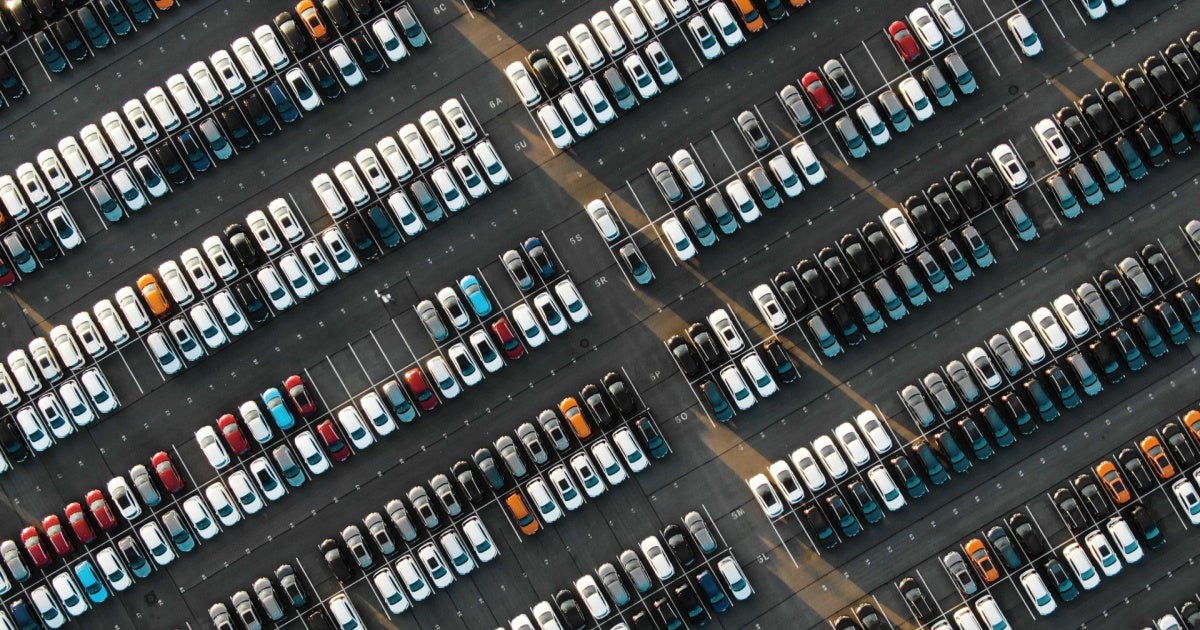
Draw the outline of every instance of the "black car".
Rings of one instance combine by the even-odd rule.
[[[235,223],[226,227],[224,231],[225,236],[231,247],[237,263],[245,270],[249,272],[259,266],[264,261],[264,255],[248,230],[240,224]]]
[[[339,0],[323,0],[318,3],[323,8],[331,23],[339,30],[345,31],[352,27],[354,23],[349,13]]]
[[[1179,606],[1179,615],[1185,623],[1185,627],[1191,630],[1196,630],[1200,629],[1200,605],[1193,601],[1188,601]]]
[[[1125,448],[1118,453],[1117,460],[1131,484],[1138,492],[1143,493],[1153,490],[1156,486],[1153,474],[1136,449],[1132,448]]]
[[[485,496],[483,490],[472,466],[466,460],[460,460],[453,465],[451,469],[457,482],[463,493],[471,503],[477,504],[484,500]]]
[[[675,335],[668,339],[666,343],[670,352],[675,359],[684,374],[690,378],[698,375],[703,371],[703,367],[697,354],[683,336],[679,335]]]
[[[319,548],[322,553],[326,564],[335,577],[340,582],[345,583],[349,581],[353,574],[351,564],[346,557],[346,555],[337,541],[331,538],[327,538],[320,543]]]
[[[866,238],[867,244],[881,265],[887,266],[897,261],[899,257],[898,252],[892,240],[881,226],[876,221],[869,221],[862,227],[862,233]]]
[[[718,365],[724,361],[725,353],[717,343],[711,331],[705,323],[697,322],[688,327],[685,332],[704,362],[712,366]]]
[[[1063,487],[1058,489],[1053,493],[1052,498],[1059,511],[1064,522],[1070,529],[1076,533],[1084,532],[1090,525],[1075,495],[1067,488]]]
[[[916,471],[907,455],[903,453],[899,453],[887,461],[888,467],[906,493],[912,498],[919,498],[928,492],[928,487]]]
[[[1007,189],[996,173],[990,160],[981,157],[973,160],[969,165],[969,169],[979,184],[980,188],[989,201],[995,203],[1003,200],[1007,195]]]
[[[924,198],[918,195],[913,195],[905,200],[904,207],[907,214],[912,221],[917,231],[927,240],[932,239],[941,234],[942,228],[939,220],[934,214]]]
[[[1158,108],[1159,104],[1152,88],[1144,75],[1135,69],[1127,69],[1120,76],[1121,83],[1133,101],[1137,108],[1147,115],[1152,113]]]
[[[1178,104],[1176,110],[1187,131],[1194,142],[1200,142],[1200,107],[1193,101],[1189,99],[1183,99]]]
[[[839,541],[823,511],[814,503],[808,503],[800,512],[803,522],[814,539],[826,549],[833,549],[838,545]]]
[[[1165,62],[1156,55],[1151,55],[1141,65],[1141,70],[1145,77],[1164,102],[1173,100],[1180,92],[1180,85]]]
[[[95,49],[102,49],[112,44],[112,38],[101,22],[95,11],[89,6],[84,6],[75,11],[75,19],[78,24],[78,28],[86,35],[91,46]]]
[[[395,248],[403,242],[400,233],[389,213],[379,204],[374,204],[363,213],[367,217],[365,221],[378,241],[388,248]]]
[[[1076,108],[1065,106],[1056,112],[1055,118],[1066,139],[1077,153],[1082,153],[1095,144],[1095,140]]]
[[[71,20],[63,19],[54,22],[50,25],[50,29],[61,44],[64,54],[73,61],[82,62],[90,56],[90,51],[77,28]]]
[[[380,257],[380,250],[359,215],[351,215],[341,222],[340,226],[359,258],[366,261],[372,261]]]
[[[1186,46],[1191,50],[1192,54],[1198,58],[1200,58],[1200,31],[1192,30],[1184,39]]]
[[[1160,429],[1166,446],[1170,453],[1173,460],[1182,468],[1189,468],[1198,461],[1195,451],[1185,430],[1176,422],[1169,422]]]
[[[1102,492],[1093,476],[1085,473],[1077,476],[1072,482],[1083,504],[1089,515],[1098,522],[1104,519],[1109,514],[1110,510]]]
[[[905,577],[899,581],[898,587],[909,609],[919,621],[925,622],[934,618],[938,614],[930,603],[930,599],[919,581],[912,577]]]
[[[854,609],[854,613],[864,630],[879,630],[884,627],[884,623],[882,615],[872,602],[867,601],[859,604]]]
[[[1135,529],[1146,545],[1152,549],[1159,548],[1165,541],[1165,537],[1162,532],[1157,520],[1148,507],[1140,504],[1134,504],[1129,513]]]
[[[1100,94],[1121,126],[1125,126],[1131,124],[1137,120],[1138,114],[1131,99],[1118,85],[1112,82],[1105,82],[1100,89]]]
[[[796,363],[792,356],[781,343],[775,340],[770,340],[764,343],[762,347],[767,356],[767,362],[777,379],[786,384],[797,381],[800,377]]]
[[[373,42],[371,38],[361,33],[349,36],[346,40],[349,47],[364,69],[373,74],[383,71],[386,67],[386,63],[378,48]]]
[[[1164,289],[1174,286],[1178,280],[1174,270],[1163,251],[1156,243],[1151,243],[1144,246],[1139,253],[1155,282]]]
[[[36,16],[26,3],[22,0],[9,0],[4,3],[5,15],[17,31],[30,32],[38,27]]]
[[[673,628],[683,627],[683,622],[676,613],[668,597],[664,596],[654,600],[653,607],[660,624],[658,627]]]
[[[948,188],[942,182],[935,182],[926,189],[926,195],[939,218],[948,226],[953,227],[959,225],[964,219],[963,215],[953,200]]]
[[[593,383],[589,383],[583,387],[580,393],[591,418],[595,420],[600,426],[605,427],[613,426],[614,418],[611,408],[604,395],[601,388]]]
[[[956,170],[949,176],[949,182],[960,202],[972,213],[977,212],[983,209],[985,205],[984,196],[969,176],[961,170]]]
[[[1133,132],[1133,136],[1141,147],[1144,155],[1146,155],[1152,166],[1156,167],[1160,167],[1169,162],[1169,156],[1166,152],[1163,146],[1160,135],[1153,124],[1139,124]]]
[[[1024,562],[1019,552],[1009,536],[1007,530],[1002,526],[996,525],[986,530],[985,535],[993,549],[1007,568],[1011,571],[1019,570]]]
[[[1184,128],[1177,117],[1170,111],[1164,111],[1155,116],[1154,120],[1163,137],[1175,155],[1184,155],[1192,149],[1187,141],[1187,135]]]
[[[686,532],[682,526],[676,523],[671,523],[664,528],[663,533],[668,548],[681,567],[686,568],[696,563],[696,551]]]
[[[1106,108],[1100,97],[1094,93],[1087,93],[1078,100],[1078,107],[1096,136],[1103,139],[1109,138],[1119,131],[1116,121]]]
[[[825,269],[833,284],[838,290],[844,291],[853,286],[853,280],[842,257],[837,252],[833,247],[824,247],[818,254],[817,258]]]
[[[834,297],[834,290],[815,264],[810,260],[806,259],[799,262],[796,266],[796,272],[809,295],[811,295],[815,304],[822,304]]]
[[[552,97],[563,88],[565,82],[563,77],[545,50],[539,48],[532,51],[526,56],[526,63],[544,91]]]
[[[1017,392],[1011,390],[1000,396],[1000,401],[1002,406],[1007,413],[1006,414],[1021,435],[1029,435],[1038,429],[1038,424],[1034,422],[1031,414],[1023,399]]]
[[[833,321],[838,332],[843,339],[850,345],[857,345],[865,339],[865,335],[858,326],[855,319],[850,310],[841,300],[836,300],[829,304],[828,310],[829,316]]]
[[[269,321],[273,316],[254,281],[248,279],[234,285],[234,294],[237,299],[242,310],[250,321],[256,325],[262,325]]]
[[[776,289],[783,304],[796,316],[806,313],[810,307],[808,299],[801,288],[795,275],[790,271],[780,271],[773,278]]]
[[[312,45],[305,28],[298,25],[292,14],[287,12],[281,12],[274,19],[274,25],[287,46],[296,57],[302,57],[308,53]]]
[[[1172,42],[1163,52],[1163,56],[1167,59],[1169,64],[1184,87],[1190,89],[1200,83],[1200,70],[1185,48],[1177,42]]]
[[[868,278],[876,269],[876,264],[861,238],[856,234],[845,234],[839,242],[843,252],[850,262],[856,274],[862,279]]]
[[[190,177],[187,169],[179,153],[171,143],[163,142],[152,146],[151,153],[154,159],[167,181],[173,185],[181,185],[189,181]]]
[[[249,90],[238,100],[248,115],[256,134],[261,138],[273,135],[279,128],[278,122],[272,117],[268,108],[257,90]]]
[[[1124,369],[1122,368],[1116,351],[1111,347],[1111,343],[1103,338],[1100,338],[1088,345],[1089,354],[1092,362],[1099,370],[1109,384],[1116,384],[1122,381],[1125,377]]]
[[[0,424],[0,448],[2,448],[9,461],[15,463],[19,463],[24,461],[28,458],[29,452],[24,443],[18,436],[20,432],[12,418],[5,418]]]
[[[32,251],[41,260],[43,264],[58,259],[60,251],[50,230],[41,216],[34,215],[26,220],[24,225]]]
[[[1047,543],[1029,516],[1023,512],[1017,512],[1006,519],[1006,523],[1024,554],[1031,559],[1035,559],[1050,551]]]
[[[7,57],[0,57],[0,90],[7,99],[12,100],[21,98],[25,93],[25,89],[24,85],[12,66]]]
[[[243,150],[248,149],[256,143],[256,139],[240,109],[234,104],[230,104],[218,111],[218,118],[223,129],[233,145],[238,149]]]
[[[602,382],[608,392],[611,399],[615,404],[619,412],[629,418],[635,411],[637,406],[631,389],[628,384],[622,376],[616,372],[610,372],[602,378]]]
[[[1175,301],[1179,308],[1181,315],[1190,325],[1194,332],[1200,333],[1200,301],[1191,290],[1184,290],[1176,292],[1173,296]]]
[[[343,92],[342,85],[324,60],[318,56],[314,56],[313,58],[305,62],[306,68],[316,87],[323,97],[328,100],[336,100]]]
[[[1124,314],[1129,312],[1134,304],[1127,288],[1116,272],[1110,269],[1102,272],[1097,279],[1101,289],[1117,313]]]

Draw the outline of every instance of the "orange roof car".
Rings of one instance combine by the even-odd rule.
[[[330,38],[330,34],[321,16],[312,0],[301,0],[295,7],[295,11],[313,39],[319,44],[325,43]]]
[[[532,535],[539,530],[540,524],[536,517],[529,510],[522,496],[516,490],[505,497],[504,502],[517,523],[521,531],[526,535]]]
[[[737,8],[744,23],[750,32],[757,32],[761,30],[765,27],[765,23],[758,9],[753,2],[753,0],[733,0],[732,4]]]
[[[154,0],[155,6],[160,10],[168,10],[174,6],[174,0]]]
[[[153,274],[146,274],[137,279],[137,285],[144,299],[154,315],[160,318],[164,318],[171,313],[171,306],[165,294],[159,285],[157,280]]]
[[[1139,446],[1145,456],[1149,461],[1150,465],[1161,479],[1169,479],[1175,475],[1175,470],[1157,436],[1151,435],[1145,437],[1139,442]]]
[[[1132,499],[1124,480],[1121,476],[1114,463],[1110,460],[1105,459],[1094,466],[1094,470],[1095,474],[1101,481],[1110,496],[1117,505],[1121,505],[1126,503]]]
[[[1185,414],[1182,420],[1184,425],[1190,432],[1195,441],[1200,442],[1200,411],[1192,410]]]
[[[559,406],[559,410],[567,420],[574,434],[580,441],[584,441],[592,435],[592,429],[586,418],[584,417],[577,400],[573,397],[567,397],[560,402]]]
[[[986,583],[991,583],[999,579],[999,573],[986,548],[981,540],[977,538],[973,538],[964,545],[964,549],[983,578]]]
[[[791,5],[796,8],[804,6],[807,2],[807,0],[789,0]]]

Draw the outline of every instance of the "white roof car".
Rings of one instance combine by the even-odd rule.
[[[819,435],[812,443],[813,449],[829,475],[835,479],[839,479],[845,476],[849,471],[849,467],[842,455],[838,450],[833,440],[828,435]]]
[[[576,286],[568,277],[554,284],[554,290],[556,295],[566,310],[567,316],[575,323],[579,323],[590,317],[590,312],[583,300]]]
[[[226,51],[222,49],[215,52],[210,56],[209,60],[225,87],[231,95],[236,96],[245,90],[247,86],[241,72],[233,62],[231,55]]]
[[[769,285],[764,283],[751,288],[750,295],[763,319],[773,330],[778,331],[785,327],[788,322],[788,318],[777,297]]]
[[[189,76],[199,92],[202,99],[210,106],[215,106],[221,103],[224,99],[224,95],[208,67],[203,61],[197,61],[188,66],[187,71]]]
[[[404,58],[408,55],[408,51],[388,17],[385,14],[371,23],[372,31],[379,42],[384,53],[392,63],[397,62]]]
[[[934,115],[935,111],[919,81],[913,77],[906,77],[899,83],[899,90],[901,96],[918,121],[925,121]]]
[[[1008,329],[1009,336],[1013,341],[1024,359],[1032,366],[1036,365],[1046,359],[1046,352],[1038,338],[1029,324],[1022,320],[1011,325]]]
[[[135,182],[133,177],[126,168],[120,167],[113,171],[111,176],[112,182],[125,205],[129,210],[136,211],[142,209],[149,202]]]
[[[0,363],[0,403],[7,408],[11,409],[21,402],[21,397],[19,390],[6,369],[2,363]]]
[[[197,248],[188,248],[181,253],[180,260],[187,275],[202,293],[208,293],[216,288],[216,282],[207,264]]]
[[[1014,190],[1024,187],[1029,182],[1029,176],[1017,155],[1008,143],[1001,143],[992,149],[989,155],[1007,184]]]
[[[78,617],[88,611],[88,605],[79,586],[71,575],[71,571],[63,571],[53,576],[51,581],[53,589],[69,615],[73,617]],[[49,626],[54,627],[50,619],[46,619]]]
[[[398,190],[387,197],[387,202],[405,234],[409,236],[413,236],[423,231],[425,227],[405,191]]]
[[[270,64],[279,70],[291,62],[282,46],[276,37],[271,27],[267,25],[261,25],[252,31],[255,40]]]
[[[757,204],[751,196],[747,187],[741,179],[735,179],[726,185],[725,192],[732,203],[740,219],[745,223],[749,223],[756,220],[762,215]]]
[[[655,31],[663,30],[670,23],[665,9],[659,0],[636,0],[639,9],[642,15]]]
[[[688,20],[686,26],[700,50],[706,60],[713,60],[724,54],[724,50],[702,14],[697,14]]]
[[[329,251],[334,263],[343,274],[349,273],[360,267],[360,263],[357,258],[351,251],[345,238],[337,227],[333,226],[322,232],[321,239]]]
[[[357,152],[354,157],[355,162],[367,180],[371,188],[377,193],[383,193],[392,187],[392,183],[379,161],[375,153],[371,148],[367,147]]]
[[[247,225],[256,242],[266,255],[272,256],[281,251],[282,245],[270,221],[262,210],[254,210],[246,216]]]
[[[605,64],[606,58],[599,45],[586,25],[581,23],[573,26],[568,32],[572,44],[580,59],[590,68],[594,70],[599,68]]]
[[[799,176],[788,159],[784,155],[780,154],[773,157],[768,161],[768,167],[771,173],[784,192],[787,197],[792,198],[796,197],[804,190],[802,182]]]
[[[207,540],[221,532],[214,522],[210,511],[202,498],[198,494],[188,497],[183,504],[183,510],[193,528],[201,538]]]
[[[568,91],[559,97],[558,102],[559,107],[575,135],[580,138],[588,137],[597,128],[579,99],[573,92]]]
[[[172,299],[181,306],[189,305],[194,299],[194,295],[178,264],[173,260],[169,260],[160,264],[157,271]]]
[[[748,478],[747,483],[760,507],[768,518],[775,518],[783,514],[784,507],[777,494],[765,474],[760,473]]]
[[[1053,351],[1061,350],[1066,347],[1068,340],[1061,326],[1048,307],[1040,307],[1030,314],[1030,320],[1042,341]]]
[[[102,169],[110,166],[114,163],[115,159],[107,142],[104,138],[96,124],[90,124],[83,127],[80,131],[80,137],[84,147],[92,161]]]
[[[505,72],[514,90],[527,106],[535,105],[543,99],[540,91],[539,91],[530,75],[528,70],[524,63],[520,61],[515,61],[506,67]]]
[[[945,31],[949,34],[951,38],[958,38],[965,34],[966,30],[965,21],[952,0],[933,0],[929,5],[932,12]]]
[[[554,489],[563,505],[568,511],[572,511],[580,507],[583,503],[583,496],[563,463],[551,468],[547,475],[550,484]]]
[[[1066,293],[1056,298],[1052,303],[1055,312],[1071,336],[1077,339],[1085,337],[1090,331],[1090,326],[1082,311],[1072,297]]]
[[[347,207],[342,197],[337,191],[332,179],[327,173],[320,173],[311,179],[311,184],[314,190],[320,199],[327,213],[334,219],[338,219],[345,215],[347,211]],[[361,191],[364,195],[366,191]]]
[[[591,616],[597,620],[602,620],[610,614],[610,607],[601,590],[592,575],[585,575],[574,581],[574,588]]]
[[[572,83],[583,76],[584,70],[565,36],[560,35],[550,39],[547,45],[547,51],[565,78]]]
[[[670,156],[671,162],[675,169],[688,187],[693,191],[700,191],[705,187],[706,182],[705,178],[692,154],[686,149],[679,149]]]
[[[461,528],[476,557],[482,562],[489,562],[499,555],[493,539],[481,520],[478,516],[472,516],[463,521]]]
[[[367,428],[366,424],[358,410],[353,405],[347,405],[338,411],[336,415],[338,423],[356,449],[361,450],[368,448],[376,441],[374,434]]]
[[[298,299],[305,299],[312,296],[316,291],[316,287],[295,253],[288,253],[279,260],[278,267],[291,291]]]
[[[68,326],[59,324],[49,330],[49,336],[59,357],[67,368],[73,370],[83,365],[84,358]]]
[[[344,44],[339,42],[335,44],[328,49],[328,54],[330,58],[334,63],[343,80],[348,87],[354,87],[360,84],[364,81],[365,77],[354,58]]]
[[[678,82],[681,78],[677,68],[667,52],[660,42],[656,41],[652,41],[645,48],[645,52],[659,80],[664,86],[668,86]]]
[[[1108,5],[1102,0],[1082,0],[1082,4],[1085,11],[1092,20],[1096,20],[1105,16],[1108,11]],[[1114,7],[1124,3],[1123,0],[1113,0]]]
[[[21,390],[28,396],[38,392],[42,386],[25,351],[19,348],[10,352],[7,358],[8,367]]]
[[[662,229],[665,239],[668,243],[673,254],[681,261],[685,261],[693,258],[696,254],[696,249],[679,219],[673,216],[663,222]]]
[[[367,189],[352,164],[348,161],[342,161],[334,165],[333,171],[335,178],[348,199],[357,207],[365,205],[370,199]]]
[[[135,132],[143,142],[148,144],[155,141],[159,138],[159,132],[150,117],[150,115],[140,100],[135,98],[126,102],[122,108],[126,118]]]
[[[133,582],[127,568],[112,547],[105,547],[96,552],[96,564],[109,585],[117,592],[126,590]]]
[[[958,630],[983,630],[975,616],[968,605],[964,605],[953,612],[952,617]]]
[[[41,337],[37,337],[30,341],[28,347],[33,364],[37,369],[41,377],[49,383],[54,383],[63,377],[61,366],[47,340]]]
[[[908,253],[917,249],[920,244],[912,227],[904,213],[898,208],[890,208],[881,217],[885,227],[899,249],[904,253]]]
[[[1058,127],[1051,118],[1043,118],[1034,125],[1033,130],[1034,134],[1045,153],[1056,164],[1063,164],[1071,158],[1071,150],[1062,135]]]
[[[287,240],[292,243],[298,242],[304,238],[305,234],[301,223],[287,201],[282,198],[276,198],[268,203],[268,212]]]
[[[44,149],[38,153],[37,158],[38,165],[42,173],[52,188],[61,194],[70,190],[74,185],[57,154],[51,149]]]
[[[649,37],[649,33],[643,21],[630,0],[618,0],[612,6],[613,14],[619,27],[626,37],[635,45],[640,44]]]
[[[1171,485],[1171,489],[1177,501],[1190,522],[1194,525],[1200,525],[1200,495],[1198,495],[1195,487],[1190,480],[1184,478],[1176,481]]]
[[[936,23],[928,10],[923,7],[919,7],[908,13],[908,22],[913,28],[917,37],[928,51],[935,51],[944,44],[944,39]]]
[[[726,351],[732,355],[744,348],[745,343],[733,321],[725,309],[720,308],[711,312],[706,319]]]
[[[81,182],[90,178],[95,173],[85,156],[77,140],[73,136],[68,136],[61,139],[57,146],[60,155],[73,176]]]
[[[757,352],[751,352],[744,355],[739,359],[739,363],[758,395],[765,398],[772,395],[778,391],[778,386]]]
[[[168,375],[174,374],[180,371],[183,366],[181,362],[165,336],[161,331],[156,330],[146,337],[146,343],[162,372]]]
[[[799,473],[806,486],[814,493],[825,487],[826,483],[825,476],[810,450],[806,447],[801,447],[791,452],[789,458],[793,466]]]
[[[745,42],[745,36],[730,10],[724,3],[714,3],[707,9],[709,17],[713,22],[725,45],[732,48],[740,45]]]
[[[1012,36],[1016,41],[1023,54],[1028,57],[1032,57],[1041,53],[1043,47],[1039,37],[1032,27],[1028,19],[1022,13],[1018,12],[1007,18],[1006,24]]]
[[[257,402],[253,400],[242,402],[238,409],[240,417],[249,430],[253,438],[260,444],[265,444],[273,439],[273,434],[270,425],[261,410]]]
[[[318,475],[327,471],[331,466],[329,459],[325,454],[322,448],[318,443],[316,438],[310,430],[306,430],[297,434],[293,441],[297,454],[304,462],[309,472],[313,475]]]
[[[1092,563],[1078,542],[1071,542],[1063,548],[1062,553],[1064,558],[1084,590],[1091,590],[1100,584],[1100,578]]]
[[[594,465],[588,456],[586,451],[581,450],[570,458],[569,463],[589,498],[596,498],[605,492],[607,488],[604,482],[597,473]]]
[[[511,177],[508,171],[498,155],[490,140],[479,140],[471,149],[492,185],[499,186],[509,181]]]
[[[17,424],[33,451],[41,452],[53,446],[53,441],[31,407],[23,407],[14,414]]]
[[[1106,527],[1113,544],[1120,553],[1126,563],[1134,564],[1142,559],[1144,552],[1138,540],[1127,522],[1119,516],[1113,516],[1106,522]]]
[[[1057,609],[1057,603],[1047,588],[1044,581],[1035,569],[1029,568],[1020,574],[1019,580],[1026,594],[1040,616],[1048,616]]]
[[[73,424],[81,427],[90,424],[95,418],[95,413],[88,402],[87,397],[77,381],[68,381],[60,385],[58,390],[59,396]]]
[[[788,464],[782,460],[778,460],[768,466],[768,473],[776,488],[790,504],[794,505],[802,501],[805,496],[804,488],[801,484]]]
[[[411,597],[415,601],[421,601],[432,594],[432,590],[424,575],[411,555],[404,555],[394,565],[398,576]]]
[[[138,533],[144,545],[157,565],[166,566],[176,558],[176,553],[165,537],[158,523],[153,520],[144,524],[139,528]]]
[[[182,113],[186,118],[191,119],[196,117],[203,111],[199,103],[183,75],[179,74],[173,74],[167,78],[166,83],[169,92]]]
[[[734,599],[741,601],[747,598],[752,594],[753,590],[750,586],[746,577],[740,566],[732,556],[727,556],[718,563],[718,570],[729,589]]]
[[[563,513],[542,479],[536,477],[525,485],[525,489],[536,513],[548,524],[555,522],[561,518]]]
[[[1004,630],[1010,627],[1004,615],[992,596],[989,594],[981,597],[975,601],[975,607],[978,614],[989,630]]]
[[[411,606],[409,599],[405,594],[396,577],[390,569],[385,566],[373,574],[372,582],[381,599],[392,614],[401,614]]]
[[[610,14],[602,10],[592,15],[589,22],[607,53],[615,58],[626,51],[626,43]]]
[[[398,135],[412,161],[421,169],[428,168],[434,161],[433,156],[415,124],[407,123],[399,128]],[[403,158],[403,156],[398,156],[397,160],[389,161],[389,166],[395,174],[396,166],[393,162]],[[389,152],[381,150],[384,159],[389,160]],[[407,169],[407,162],[402,166]]]
[[[623,427],[615,431],[612,437],[613,441],[629,469],[634,473],[641,472],[649,465],[649,461],[628,427]]]
[[[551,137],[551,141],[560,149],[565,149],[574,144],[574,139],[564,124],[562,119],[558,111],[552,103],[547,103],[537,110],[537,117]]]
[[[244,71],[255,83],[267,77],[267,69],[264,65],[259,55],[247,37],[238,37],[231,44],[231,48],[234,55]]]
[[[645,538],[639,542],[639,549],[650,568],[661,581],[668,581],[675,573],[675,568],[658,537],[652,535]]]
[[[88,396],[93,407],[100,413],[108,413],[114,411],[119,404],[113,393],[111,386],[98,368],[93,367],[83,372],[80,378],[80,382]]]
[[[608,441],[601,439],[592,444],[589,451],[609,485],[617,485],[624,481],[628,475],[616,455],[611,445]]]
[[[613,213],[601,199],[594,199],[588,203],[585,209],[594,226],[600,234],[606,241],[611,242],[617,240],[620,236],[620,232],[616,218]]]
[[[1110,577],[1117,575],[1122,570],[1122,563],[1102,532],[1097,529],[1088,533],[1084,538],[1084,543],[1095,562],[1105,576]]]
[[[181,124],[178,114],[168,98],[165,91],[160,86],[154,86],[146,91],[145,96],[146,102],[161,127],[169,133],[177,129]]]
[[[866,445],[862,438],[854,427],[850,422],[843,422],[835,427],[833,431],[834,436],[842,447],[849,458],[856,466],[861,466],[870,461],[870,454]]]
[[[247,515],[255,514],[264,507],[264,503],[245,472],[241,470],[236,470],[228,476],[226,481],[229,490],[241,511]],[[220,482],[215,482],[209,486],[210,490]]]
[[[824,170],[810,146],[805,141],[800,141],[792,145],[790,152],[793,159],[809,184],[814,186],[822,182],[826,179],[826,174]]]
[[[195,328],[199,333],[201,338],[209,349],[216,349],[227,343],[228,339],[221,326],[217,323],[216,318],[208,304],[201,302],[188,309],[189,316]]]
[[[879,464],[868,470],[867,476],[889,511],[896,511],[906,506],[907,502],[891,475],[883,465]]]
[[[879,146],[883,145],[890,141],[891,135],[886,125],[871,102],[864,102],[857,107],[855,111],[856,116],[874,145]]]
[[[720,371],[719,376],[725,387],[733,399],[734,404],[741,410],[746,410],[754,406],[758,401],[747,385],[743,377],[735,365],[730,365],[725,367]]]
[[[889,451],[892,447],[893,443],[881,420],[874,411],[865,410],[856,415],[855,422],[871,447],[876,453],[881,455]]]
[[[448,168],[442,166],[437,168],[431,173],[430,178],[440,197],[449,209],[454,212],[460,211],[467,205],[467,201],[458,184],[452,176]]]
[[[430,110],[425,112],[419,117],[418,122],[432,145],[441,155],[446,156],[454,152],[456,145],[437,111]]]
[[[206,238],[202,243],[202,248],[208,260],[217,274],[227,281],[236,277],[240,272],[238,268],[234,263],[226,247],[220,237],[215,235]]]
[[[635,50],[622,59],[622,64],[628,76],[642,99],[649,99],[659,94],[660,89],[657,83],[647,68],[645,63]]]
[[[240,308],[234,301],[229,290],[221,290],[214,294],[212,301],[212,305],[217,315],[228,332],[237,337],[249,330],[249,325]]]
[[[444,358],[440,356],[435,356],[426,361],[425,367],[430,378],[435,384],[442,396],[447,399],[451,399],[457,397],[461,392],[461,387],[455,378],[449,366]]]
[[[535,348],[546,342],[546,336],[538,324],[533,312],[527,304],[522,303],[513,308],[512,315],[514,321],[522,336],[531,348]]]

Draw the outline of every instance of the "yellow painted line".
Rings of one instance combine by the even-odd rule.
[[[838,156],[825,152],[821,156],[825,163],[831,165],[843,175],[852,181],[861,189],[876,200],[882,206],[887,209],[900,207],[900,203],[879,189],[873,182],[862,175],[846,163]]]
[[[1117,77],[1111,73],[1092,58],[1086,54],[1078,50],[1074,50],[1074,55],[1084,68],[1090,71],[1097,77],[1103,81],[1110,82],[1118,82]]]
[[[1056,88],[1068,99],[1073,102],[1077,102],[1079,98],[1079,95],[1070,89],[1060,81],[1054,78],[1049,78],[1051,84]]]
[[[48,335],[52,327],[48,320],[35,310],[29,303],[24,300],[14,292],[8,292],[12,297],[28,316],[34,320],[36,326],[41,330],[43,335]]]

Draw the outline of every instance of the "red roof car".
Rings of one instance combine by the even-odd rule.
[[[824,85],[819,75],[815,72],[810,71],[802,77],[801,83],[818,111],[822,113],[826,113],[834,108],[834,102],[832,96]]]
[[[95,540],[96,535],[85,515],[83,507],[77,501],[69,504],[63,509],[68,522],[76,538],[83,544],[89,544]]]
[[[501,317],[491,324],[491,329],[496,336],[500,343],[504,352],[509,359],[516,359],[522,357],[525,353],[525,348],[515,334],[508,319],[504,317]]]
[[[116,517],[103,493],[99,489],[95,489],[88,492],[85,497],[85,501],[92,516],[95,521],[103,531],[108,531],[118,524]]]
[[[405,372],[403,376],[404,380],[414,399],[422,409],[429,411],[437,407],[439,402],[429,385],[422,371],[418,368],[414,367]]]
[[[42,568],[48,565],[52,561],[43,543],[40,535],[35,527],[30,526],[23,529],[20,535],[22,545],[31,561],[37,568]]]
[[[232,414],[225,414],[218,419],[217,424],[221,434],[231,450],[238,455],[242,455],[249,451],[249,444],[241,430],[234,415]]]
[[[12,268],[5,257],[0,256],[0,286],[10,287],[16,282],[17,278]]]
[[[332,419],[328,419],[317,426],[317,432],[324,443],[331,457],[336,461],[345,461],[351,454],[349,449],[337,431],[335,427]]]
[[[306,385],[302,378],[298,375],[293,375],[284,380],[284,388],[291,401],[301,416],[307,418],[317,411],[317,404],[310,394]]]
[[[921,57],[921,50],[916,40],[911,33],[906,23],[898,20],[892,23],[888,28],[888,33],[896,49],[906,63],[912,63]]]
[[[52,514],[44,518],[42,522],[42,527],[54,550],[59,556],[64,556],[74,551],[74,545],[66,529],[62,526],[61,521],[57,515]]]
[[[161,451],[152,455],[151,462],[153,467],[165,489],[172,493],[176,493],[180,491],[184,488],[184,482],[174,466],[172,461],[167,453]]]

